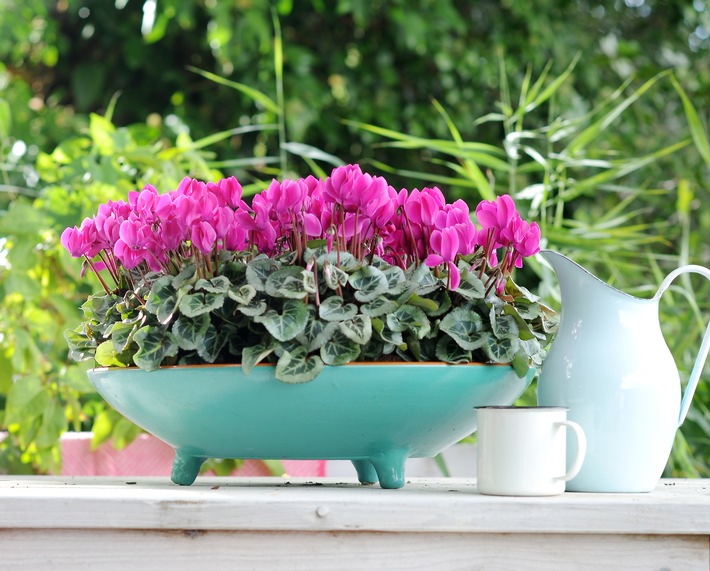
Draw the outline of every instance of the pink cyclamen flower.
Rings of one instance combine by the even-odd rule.
[[[453,290],[457,289],[460,283],[460,273],[454,262],[459,249],[459,233],[455,227],[433,230],[430,240],[430,246],[434,253],[428,255],[425,261],[426,265],[430,267],[434,267],[443,264],[448,265],[449,277],[449,287]]]
[[[149,252],[154,245],[151,227],[143,221],[138,219],[129,219],[122,222],[119,231],[120,237],[114,247],[114,254],[128,270],[145,261],[151,262],[151,256]]]

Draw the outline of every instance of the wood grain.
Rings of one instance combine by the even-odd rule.
[[[582,570],[591,569],[654,569],[663,570],[710,569],[710,480],[663,480],[652,494],[594,494],[572,493],[546,498],[499,497],[478,495],[474,479],[413,479],[401,490],[384,490],[338,479],[204,478],[192,487],[179,487],[162,478],[119,479],[115,478],[0,477],[0,570],[51,569],[169,569],[173,571],[225,568],[230,569],[409,569],[457,570],[482,569]]]

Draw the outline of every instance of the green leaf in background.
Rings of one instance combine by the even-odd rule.
[[[0,140],[7,138],[10,134],[12,125],[12,113],[10,105],[6,99],[0,97]]]
[[[269,97],[265,94],[247,85],[226,79],[213,73],[196,68],[192,66],[188,66],[189,70],[214,82],[231,88],[241,92],[257,103],[261,105],[268,110],[278,115],[280,112],[279,106]]]

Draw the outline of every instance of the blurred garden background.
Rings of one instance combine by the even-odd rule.
[[[427,0],[278,0],[0,0],[0,430],[9,434],[0,444],[0,473],[43,473],[61,466],[59,438],[64,431],[94,430],[96,443],[110,439],[120,448],[134,437],[138,430],[103,403],[85,378],[86,364],[71,363],[62,332],[80,321],[80,303],[98,285],[80,277],[81,265],[60,248],[61,230],[95,213],[98,204],[149,183],[167,192],[186,174],[210,180],[234,174],[251,194],[264,188],[272,177],[325,175],[337,164],[359,162],[370,173],[384,175],[396,189],[438,185],[450,199],[462,197],[471,205],[507,192],[514,196],[522,214],[540,223],[546,246],[562,251],[622,291],[650,297],[669,270],[683,263],[710,264],[710,148],[707,125],[710,96],[710,8],[706,0]],[[662,303],[662,326],[684,379],[689,375],[710,313],[710,284],[690,277],[679,281]],[[706,368],[688,418],[677,437],[666,476],[710,476],[710,368]],[[558,306],[555,275],[534,260],[516,278]]]

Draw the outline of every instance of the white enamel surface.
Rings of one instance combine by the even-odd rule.
[[[564,256],[547,250],[542,255],[553,267],[560,283],[562,302],[560,327],[543,367],[538,385],[538,404],[569,407],[568,418],[583,426],[588,442],[587,457],[578,475],[567,484],[567,491],[646,492],[655,488],[668,459],[679,420],[680,404],[680,380],[675,363],[663,337],[658,317],[660,293],[650,300],[639,299],[613,289]],[[573,443],[568,446],[571,453],[575,448]]]
[[[565,490],[565,481],[575,474],[582,464],[585,450],[585,439],[581,428],[577,424],[566,421],[566,410],[562,408],[509,408],[493,407],[478,409],[478,435],[477,439],[478,473],[478,489],[480,493],[489,495],[544,496],[562,494]],[[579,445],[576,454],[571,460],[572,467],[566,471],[566,450],[567,432],[570,428]]]

